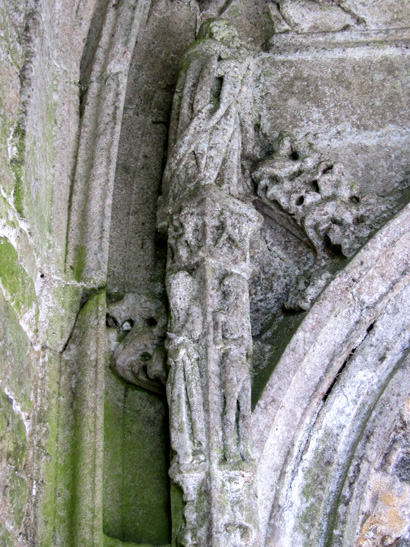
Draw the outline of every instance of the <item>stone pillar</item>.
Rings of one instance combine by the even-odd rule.
[[[249,366],[252,349],[248,281],[250,276],[249,245],[251,234],[261,227],[262,219],[252,205],[242,172],[246,146],[242,128],[246,122],[244,101],[251,64],[238,42],[235,30],[222,20],[212,19],[201,28],[198,41],[185,54],[176,93],[170,135],[170,151],[163,184],[164,194],[160,201],[159,227],[168,234],[168,255],[166,281],[170,312],[167,343],[169,372],[167,386],[172,447],[171,478],[182,488],[185,506],[183,524],[176,538],[176,545],[227,546],[259,545],[253,495],[253,466],[249,446],[249,430],[251,411],[251,384]]]
[[[251,389],[249,367],[252,345],[249,311],[248,280],[250,274],[249,257],[249,238],[260,225],[259,215],[251,205],[229,195],[212,185],[200,188],[179,204],[172,213],[168,234],[169,255],[167,274],[167,286],[170,308],[167,346],[169,369],[167,392],[170,409],[171,441],[174,454],[171,467],[171,476],[182,488],[185,496],[187,529],[193,524],[195,529],[189,534],[203,534],[200,538],[189,536],[182,544],[218,545],[227,544],[226,534],[233,537],[238,536],[238,540],[228,545],[239,545],[254,532],[242,501],[252,504],[248,491],[254,475],[249,450],[249,424],[251,409]],[[212,520],[207,520],[198,528],[201,513],[209,514]]]

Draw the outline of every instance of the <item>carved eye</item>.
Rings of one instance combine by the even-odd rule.
[[[151,327],[155,327],[156,326],[158,322],[157,321],[154,317],[149,317],[146,321],[147,325]]]
[[[317,180],[312,180],[310,183],[310,185],[311,189],[315,192],[320,193],[319,185]]]
[[[122,330],[127,332],[132,330],[134,323],[135,322],[131,319],[127,319],[127,320],[123,322],[121,326]]]
[[[140,361],[145,362],[151,360],[152,356],[149,352],[143,352],[140,356]]]
[[[304,202],[304,196],[299,196],[301,197],[297,198],[296,203],[297,206],[301,206]]]

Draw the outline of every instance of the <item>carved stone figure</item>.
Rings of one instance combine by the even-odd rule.
[[[221,374],[224,397],[223,425],[224,447],[224,453],[226,460],[230,462],[240,459],[245,460],[249,459],[248,445],[249,437],[249,422],[251,407],[251,386],[249,370],[249,362],[252,352],[252,340],[249,316],[248,285],[247,280],[238,274],[228,274],[221,283],[221,309],[215,313],[214,339],[216,346],[221,352]]]
[[[169,474],[182,487],[184,500],[183,523],[177,537],[181,545],[219,545],[223,536],[231,547],[238,545],[237,532],[242,529],[241,538],[256,538],[254,509],[236,499],[233,494],[236,484],[246,476],[244,489],[251,491],[253,472],[235,464],[249,460],[249,422],[251,414],[251,385],[249,365],[252,347],[249,313],[248,279],[250,275],[249,246],[250,236],[261,226],[261,217],[251,202],[251,194],[245,172],[251,154],[252,128],[250,89],[252,62],[247,51],[241,47],[235,29],[224,20],[213,18],[205,22],[199,31],[198,40],[185,52],[174,101],[169,140],[169,154],[163,180],[163,194],[159,200],[158,227],[168,234],[167,277],[166,284],[170,310],[167,343],[169,373],[167,382],[172,448],[175,453]],[[231,491],[228,502],[223,501],[223,491]],[[254,545],[254,539],[245,539],[249,546]]]
[[[276,149],[272,157],[262,162],[253,175],[258,187],[258,194],[266,204],[277,204],[292,217],[297,224],[304,231],[316,253],[316,265],[320,266],[328,259],[329,245],[339,245],[341,252],[344,256],[350,256],[353,251],[353,223],[357,224],[361,213],[358,205],[360,198],[355,190],[354,184],[350,182],[341,165],[327,160],[312,147],[307,136],[302,141],[296,141],[282,134],[275,143]]]
[[[183,264],[195,263],[201,248],[205,243],[204,239],[205,237],[203,226],[203,220],[199,217],[197,209],[186,205],[179,215],[175,215],[172,220],[168,232],[168,247],[170,255],[169,259],[176,263]]]
[[[153,329],[148,326],[139,327],[135,326],[118,347],[114,353],[113,369],[125,380],[139,386],[158,393],[163,393],[166,380],[165,361],[165,354],[163,345],[158,342]]]
[[[170,412],[171,438],[172,446],[177,455],[178,465],[183,465],[204,460],[204,452],[206,444],[205,434],[204,413],[198,342],[202,332],[202,315],[200,307],[195,300],[192,277],[186,272],[180,272],[168,277],[167,285],[171,311],[170,332],[165,346],[168,352],[169,374],[167,386],[167,393]]]
[[[300,232],[300,239],[304,238],[315,252],[315,262],[309,273],[298,276],[284,306],[291,309],[308,309],[332,276],[330,269],[342,260],[352,257],[373,231],[380,227],[400,204],[401,194],[385,196],[382,204],[379,196],[361,196],[355,183],[348,175],[342,165],[328,160],[314,148],[310,141],[310,134],[298,139],[282,133],[274,143],[274,151],[272,155],[261,162],[253,174],[260,200],[272,209],[287,215],[288,229]]]
[[[252,62],[247,51],[241,47],[236,30],[227,22],[221,19],[213,18],[205,22],[200,29],[197,40],[186,52],[182,62],[180,75],[175,94],[169,139],[169,156],[163,179],[163,199],[171,203],[180,199],[196,186],[216,184],[233,196],[240,196],[247,192],[242,180],[241,161],[251,153],[252,131],[251,115],[248,109],[252,103],[250,99],[250,80],[252,73]]]
[[[166,354],[164,344],[164,335],[166,324],[166,315],[164,307],[153,302],[148,298],[130,294],[120,301],[111,304],[107,318],[107,326],[115,328],[120,338],[120,342],[115,338],[113,358],[111,365],[112,369],[127,382],[160,394],[164,394],[167,377],[166,362]]]

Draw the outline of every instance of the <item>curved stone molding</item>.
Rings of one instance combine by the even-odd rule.
[[[105,285],[108,254],[112,200],[118,148],[123,115],[123,110],[130,65],[139,27],[146,17],[150,3],[149,0],[129,0],[121,3],[110,2],[96,52],[86,95],[86,102],[82,122],[75,174],[71,190],[70,217],[67,239],[66,269],[79,281],[85,279],[97,286]]]
[[[105,293],[112,200],[118,148],[129,69],[140,25],[144,23],[150,4],[149,0],[128,0],[121,2],[110,0],[106,9],[102,3],[96,7],[94,17],[103,19],[100,33],[94,36],[95,28],[90,29],[89,42],[84,48],[83,60],[91,74],[83,83],[83,100],[76,165],[70,192],[66,256],[66,276],[73,286],[80,287],[83,301],[68,305],[65,314],[71,313],[74,306],[77,317],[72,331],[56,360],[59,364],[57,408],[53,417],[60,436],[55,441],[54,485],[50,482],[46,494],[52,509],[42,515],[40,544],[45,545],[101,545],[103,522],[102,507],[103,485],[103,461],[104,371],[106,364],[106,297]]]
[[[269,381],[253,415],[253,429],[255,454],[259,459],[257,477],[261,529],[266,535],[271,515],[276,523],[284,494],[289,486],[288,470],[297,468],[297,463],[308,439],[309,433],[334,381],[350,354],[364,339],[369,328],[384,311],[389,303],[407,283],[409,278],[410,240],[408,229],[410,218],[410,207],[408,206],[374,236],[327,288],[310,312],[287,347]]]
[[[408,463],[408,437],[406,433],[409,423],[409,359],[407,351],[406,357],[398,364],[378,402],[355,450],[351,457],[350,466],[345,471],[343,487],[338,491],[340,503],[332,523],[334,531],[333,545],[353,545],[355,540],[357,545],[379,546],[381,542],[406,546],[410,538],[409,516],[410,494]]]
[[[365,487],[370,488],[372,480],[368,461],[377,468],[388,449],[394,428],[410,388],[408,350],[410,326],[409,303],[410,287],[408,284],[389,304],[361,344],[348,359],[333,388],[325,398],[313,425],[309,424],[309,436],[305,447],[301,448],[298,459],[284,469],[281,483],[284,487],[271,519],[270,537],[275,539],[276,546],[299,545],[356,545],[357,536],[368,536],[370,526],[382,529],[383,513],[387,514],[387,507],[378,517],[376,510],[372,507],[371,517],[366,519]],[[373,541],[364,545],[382,545],[383,536],[372,529]],[[400,498],[399,487],[392,485],[390,496]],[[355,478],[359,468],[363,476],[360,484],[355,489]],[[347,526],[344,513],[351,505]],[[403,494],[408,504],[410,491]],[[369,447],[363,440],[372,437]],[[406,531],[407,524],[402,524],[399,530]],[[355,450],[360,440],[364,446]],[[389,473],[382,473],[392,482]],[[390,535],[396,527],[390,526]],[[398,539],[400,535],[392,538],[392,542]],[[346,495],[341,494],[345,485]],[[306,422],[302,428],[306,432]]]

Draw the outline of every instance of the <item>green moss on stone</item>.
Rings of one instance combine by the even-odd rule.
[[[118,378],[107,368],[105,380],[104,442],[104,532],[107,536],[117,538],[124,542],[161,546],[170,543],[171,527],[169,483],[168,472],[169,462],[167,456],[169,450],[167,406],[165,400],[142,389],[127,384]]]
[[[11,161],[11,167],[15,177],[14,188],[14,203],[16,211],[23,217],[24,199],[23,171],[24,167],[25,143],[25,134],[18,124],[15,128],[13,135],[13,140],[16,152],[15,155]]]
[[[4,237],[0,237],[0,282],[7,300],[8,299],[20,317],[35,306],[37,310],[36,301],[36,297],[33,282],[19,262],[18,256],[17,252],[10,242]]]
[[[3,547],[15,547],[15,544],[13,539],[11,535],[7,530],[4,524],[0,521],[0,545]]]
[[[68,339],[73,327],[80,305],[82,291],[82,287],[72,284],[60,284],[54,286],[52,290],[52,298],[56,305],[51,309],[48,317],[47,330],[47,342],[48,346],[57,349],[61,348]],[[64,309],[64,313],[60,312]]]
[[[19,416],[14,413],[13,406],[13,401],[4,393],[0,391],[0,454],[3,456],[0,459],[0,472],[1,482],[5,487],[1,494],[3,508],[6,508],[8,515],[12,519],[14,528],[19,529],[22,523],[24,517],[28,493],[27,483],[22,474],[26,462],[27,454],[27,443],[25,427]],[[3,539],[1,533],[0,529],[0,540]],[[0,541],[1,545],[7,544]]]
[[[183,493],[181,488],[173,482],[171,482],[171,505],[172,527],[172,546],[176,546],[176,541],[177,535],[183,523],[183,516],[184,508]]]
[[[16,526],[19,528],[22,524],[25,513],[26,506],[27,502],[28,492],[28,487],[25,479],[16,472],[14,472],[10,479],[10,484],[9,495],[11,512],[12,512]]]
[[[86,262],[87,251],[85,246],[78,246],[76,250],[75,257],[75,263],[71,266],[74,271],[74,276],[77,281],[81,281]]]
[[[12,401],[4,392],[0,392],[0,441],[1,451],[7,466],[13,467],[17,472],[22,471],[27,457],[27,445],[25,428],[23,423],[19,417],[14,413]]]
[[[20,326],[18,317],[15,310],[11,305],[4,297],[2,291],[0,291],[0,380],[3,385],[6,385],[17,399],[23,412],[28,412],[31,408],[32,381],[35,364],[35,355],[30,342],[26,334]]]
[[[37,524],[37,534],[38,544],[44,547],[54,547],[56,543],[53,533],[56,525],[64,532],[65,521],[57,522],[62,501],[61,491],[59,491],[56,484],[57,480],[57,443],[59,439],[61,446],[67,435],[64,426],[69,428],[70,424],[67,413],[65,413],[64,425],[58,422],[58,408],[60,379],[60,355],[48,349],[47,354],[47,368],[48,382],[46,396],[46,403],[43,408],[38,411],[36,417],[38,424],[42,424],[43,429],[47,432],[44,436],[46,441],[45,450],[48,456],[45,462],[42,475],[44,482],[40,498],[39,520]],[[59,474],[59,487],[63,490],[67,485]],[[65,445],[62,449],[68,451]],[[67,474],[71,477],[71,472]],[[56,492],[58,497],[56,501]]]
[[[48,456],[43,469],[44,482],[40,487],[40,518],[37,527],[38,536],[36,545],[43,547],[53,547],[59,545],[86,547],[93,545],[102,547],[101,512],[100,499],[102,458],[101,449],[102,436],[101,427],[102,378],[101,371],[105,357],[103,344],[100,335],[102,325],[105,330],[105,292],[91,295],[78,314],[77,321],[66,349],[61,353],[47,350],[47,361],[48,383],[47,402],[37,419],[43,426],[47,443],[46,452]],[[70,305],[72,293],[66,293],[63,286],[62,293],[67,299],[67,305],[73,307],[75,300]]]
[[[109,537],[109,536],[104,535],[104,544],[103,542],[104,547],[155,547],[149,544],[139,544],[131,542],[124,542],[118,539]],[[168,545],[164,545],[166,546],[161,546],[164,547],[171,547]]]

